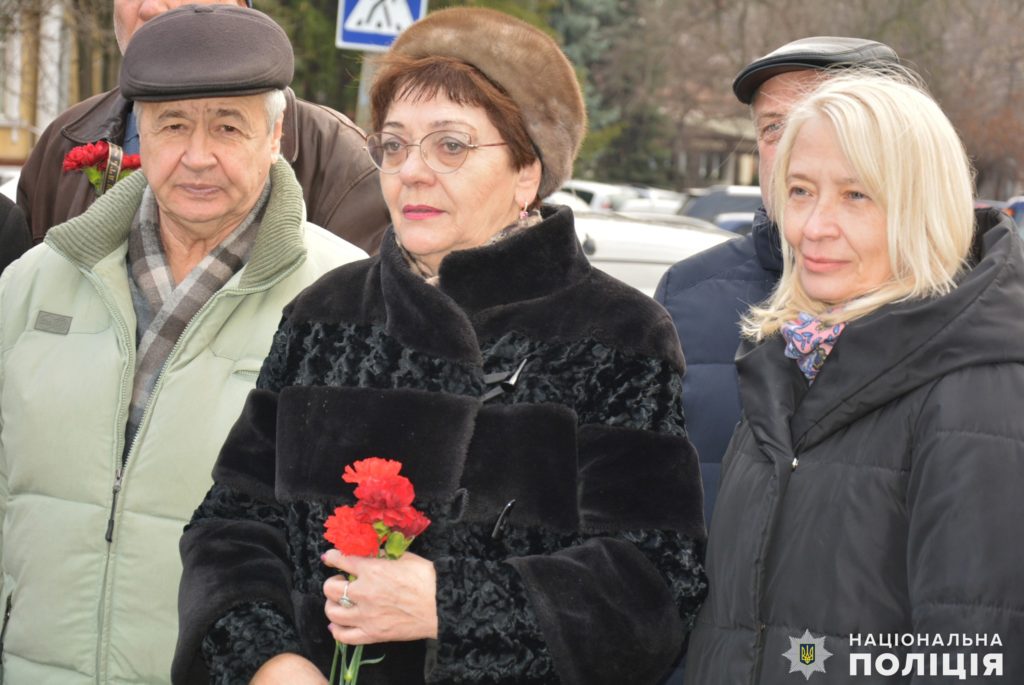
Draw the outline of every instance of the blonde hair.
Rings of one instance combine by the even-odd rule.
[[[969,251],[974,227],[971,167],[962,144],[953,127],[935,101],[908,76],[886,76],[860,71],[830,78],[790,112],[776,157],[770,190],[774,217],[781,229],[785,222],[788,171],[796,138],[805,122],[820,118],[832,125],[844,154],[868,194],[885,213],[892,278],[879,287],[838,307],[809,297],[796,276],[794,250],[782,240],[783,274],[766,304],[752,308],[741,322],[743,335],[757,342],[779,331],[781,325],[803,311],[819,317],[827,324],[858,319],[889,303],[910,299],[940,296],[952,290]]]

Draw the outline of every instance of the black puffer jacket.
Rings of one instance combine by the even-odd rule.
[[[1012,222],[995,212],[980,214],[971,267],[953,292],[940,298],[893,304],[847,326],[810,389],[778,335],[746,351],[738,360],[744,417],[729,448],[709,543],[708,569],[711,592],[690,642],[687,682],[702,685],[772,685],[805,681],[785,655],[807,630],[832,656],[818,649],[816,663],[825,673],[808,672],[810,683],[933,682],[928,661],[921,677],[907,653],[979,653],[974,675],[982,675],[980,654],[1003,652],[1005,678],[977,678],[978,682],[1024,683],[1024,336],[1024,252]],[[948,641],[949,634],[999,634],[1004,648],[899,646],[895,649],[863,645],[910,633]],[[895,653],[909,672],[889,678],[851,676],[850,652]],[[850,634],[859,636],[862,646],[850,646]]]
[[[215,676],[242,683],[272,654],[297,650],[328,670],[333,644],[326,630],[321,586],[329,569],[321,565],[323,520],[336,505],[351,502],[351,488],[339,480],[345,464],[374,454],[400,460],[433,524],[411,548],[434,562],[438,579],[439,640],[392,644],[366,650],[388,658],[360,672],[361,683],[653,683],[668,670],[680,650],[705,589],[701,560],[704,529],[697,457],[686,437],[679,400],[682,359],[672,323],[659,305],[589,266],[576,237],[570,211],[564,208],[536,226],[491,246],[453,253],[442,262],[439,288],[412,274],[389,231],[380,256],[330,273],[290,305],[256,386],[215,467],[215,483],[182,540],[181,636],[173,670],[175,682],[204,682],[211,662]],[[513,390],[487,400],[489,374],[516,369],[525,358],[526,364]],[[514,499],[505,530],[495,532],[500,513]]]

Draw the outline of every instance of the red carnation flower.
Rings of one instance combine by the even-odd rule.
[[[424,514],[412,507],[405,507],[398,512],[397,520],[390,526],[393,531],[400,533],[410,540],[420,534],[430,525],[431,521]]]
[[[74,148],[65,156],[63,166],[64,171],[72,171],[91,166],[98,166],[101,162],[105,168],[109,150],[107,142],[103,141],[85,144]]]
[[[375,457],[368,457],[345,467],[342,478],[346,482],[358,484],[367,478],[397,476],[402,468],[401,462]]]
[[[98,141],[75,147],[69,151],[63,161],[63,172],[79,171],[83,173],[99,194],[104,189],[104,173],[107,169],[109,152],[109,144],[105,141]],[[120,170],[113,182],[120,181],[142,165],[138,154],[123,156]]]
[[[402,476],[391,476],[387,477],[373,477],[364,479],[355,489],[355,495],[361,502],[372,508],[379,509],[396,509],[412,505],[415,494],[412,483],[406,478]]]
[[[334,514],[328,517],[324,524],[326,530],[324,537],[336,547],[344,555],[374,557],[379,555],[380,539],[373,526],[358,519],[353,508],[348,506],[343,506],[335,509]]]

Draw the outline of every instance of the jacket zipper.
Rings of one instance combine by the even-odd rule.
[[[113,494],[110,512],[106,529],[105,538],[108,543],[111,543],[113,539],[113,531],[117,501],[123,478],[123,465],[117,469],[113,486]]]
[[[182,331],[168,355],[154,385],[151,390],[139,422],[127,451],[123,452],[120,466],[115,473],[115,478],[112,488],[112,502],[106,530],[105,538],[108,544],[112,542],[118,496],[122,488],[124,477],[129,460],[135,450],[144,427],[148,422],[150,411],[164,379],[167,366],[175,357],[196,320],[217,300],[220,293],[215,293],[190,319]],[[134,372],[134,363],[131,368]],[[130,407],[130,394],[128,400]]]

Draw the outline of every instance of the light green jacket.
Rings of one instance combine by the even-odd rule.
[[[167,683],[177,634],[178,542],[184,527],[211,484],[211,467],[256,378],[285,305],[305,287],[331,268],[366,256],[360,249],[305,221],[301,191],[288,164],[279,161],[271,170],[272,193],[248,264],[208,301],[186,328],[166,362],[128,455],[115,502],[135,362],[136,322],[129,288],[126,255],[128,232],[146,182],[141,171],[118,184],[81,216],[50,230],[45,241],[7,269],[0,280],[0,510],[3,517],[2,536],[3,680],[4,684]]]

